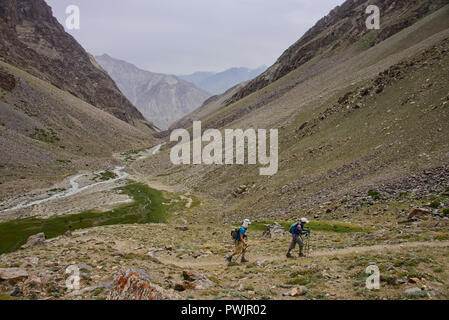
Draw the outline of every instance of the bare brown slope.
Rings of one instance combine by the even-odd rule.
[[[369,31],[366,27],[365,23],[367,16],[365,12],[368,5],[374,4],[380,8],[381,16],[381,30],[371,33],[372,37],[367,40],[367,45],[372,46],[388,38],[411,25],[423,17],[448,4],[449,0],[384,0],[380,1],[356,0],[348,0],[343,4],[335,8],[325,17],[318,21],[316,25],[306,32],[302,38],[284,52],[274,65],[261,75],[249,83],[226,102],[230,104],[239,100],[281,78],[287,74],[315,58],[324,49],[329,47],[329,55],[339,51],[339,50],[355,43],[364,37]]]
[[[293,214],[299,210],[308,210],[331,201],[338,201],[344,194],[361,193],[363,199],[369,189],[378,189],[388,195],[417,188],[422,192],[441,192],[442,184],[448,183],[446,164],[449,158],[447,121],[448,77],[447,73],[449,24],[447,6],[371,48],[360,51],[358,42],[339,56],[351,55],[347,60],[317,57],[286,76],[230,106],[223,108],[205,121],[203,127],[223,128],[278,128],[280,136],[279,172],[271,177],[259,177],[258,166],[169,166],[168,154],[160,154],[160,164],[165,170],[157,169],[161,178],[172,184],[179,184],[227,201],[223,210],[242,215],[254,214],[266,218],[277,218],[281,214]],[[250,187],[248,193],[235,198],[231,194],[242,184]],[[422,170],[430,168],[437,179],[409,178],[414,174],[423,178]]]
[[[245,82],[234,87],[228,90],[224,93],[220,95],[216,95],[211,97],[204,102],[202,106],[180,119],[170,126],[169,131],[173,130],[177,128],[188,128],[192,126],[193,121],[199,121],[204,120],[211,116],[222,108],[226,105],[225,101],[228,99],[246,84]]]
[[[2,0],[0,4],[0,56],[5,62],[18,67],[42,79],[50,82],[57,87],[66,91],[132,125],[145,128],[150,132],[155,130],[152,124],[148,123],[141,114],[123,95],[109,76],[101,69],[95,67],[88,54],[77,42],[74,38],[65,32],[63,28],[53,16],[51,8],[42,0]]]
[[[114,167],[113,153],[150,146],[155,143],[152,136],[102,110],[97,108],[66,92],[15,67],[0,61],[0,199],[6,195],[17,195],[36,188],[49,186],[66,175],[82,170],[94,170]]]

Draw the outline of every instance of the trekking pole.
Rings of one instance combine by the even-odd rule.
[[[304,241],[305,249],[304,247],[306,255],[308,256],[309,254],[309,234],[306,234],[305,237]]]
[[[310,234],[308,234],[307,237],[307,255],[311,254],[310,253]]]
[[[237,257],[237,261],[240,259],[243,254],[244,250],[246,253],[247,248],[248,250],[249,245],[247,245],[246,248],[243,249]]]

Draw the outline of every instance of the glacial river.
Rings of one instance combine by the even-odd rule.
[[[67,189],[60,192],[54,194],[46,198],[33,200],[34,199],[28,199],[21,202],[13,206],[0,210],[0,213],[20,209],[27,208],[32,206],[41,204],[52,200],[64,198],[72,196],[89,189],[99,185],[110,184],[128,178],[129,174],[125,172],[126,166],[118,166],[112,170],[115,175],[115,178],[104,181],[99,182],[95,182],[81,187],[78,181],[82,177],[94,174],[100,174],[106,171],[104,170],[91,173],[87,173],[79,174],[69,178],[70,187]],[[145,159],[159,152],[163,144],[160,144],[150,149],[147,152],[137,158],[136,160],[140,160]]]

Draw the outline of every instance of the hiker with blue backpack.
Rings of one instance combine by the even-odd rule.
[[[291,252],[295,247],[297,243],[299,246],[299,255],[300,257],[304,257],[303,251],[304,243],[302,236],[306,234],[310,234],[310,229],[306,228],[305,229],[305,225],[310,222],[305,218],[301,218],[300,222],[297,222],[292,225],[289,230],[292,235],[292,240],[287,254],[287,258],[293,258],[292,254],[291,256]]]
[[[246,241],[246,232],[248,228],[251,223],[249,219],[245,219],[241,227],[236,229],[231,232],[231,235],[235,242],[235,250],[231,255],[227,256],[227,262],[231,262],[233,257],[241,254],[241,263],[245,263],[249,261],[245,258],[246,251],[248,247],[248,245]]]

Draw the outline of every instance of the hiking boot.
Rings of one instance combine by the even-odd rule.
[[[301,254],[300,252],[299,257],[305,257],[305,256],[302,252]]]
[[[241,263],[246,263],[250,261],[248,260],[243,257],[241,259]]]
[[[291,252],[287,253],[286,257],[291,259],[294,258],[290,253]]]
[[[228,262],[232,262],[232,256],[227,256],[226,259]]]

